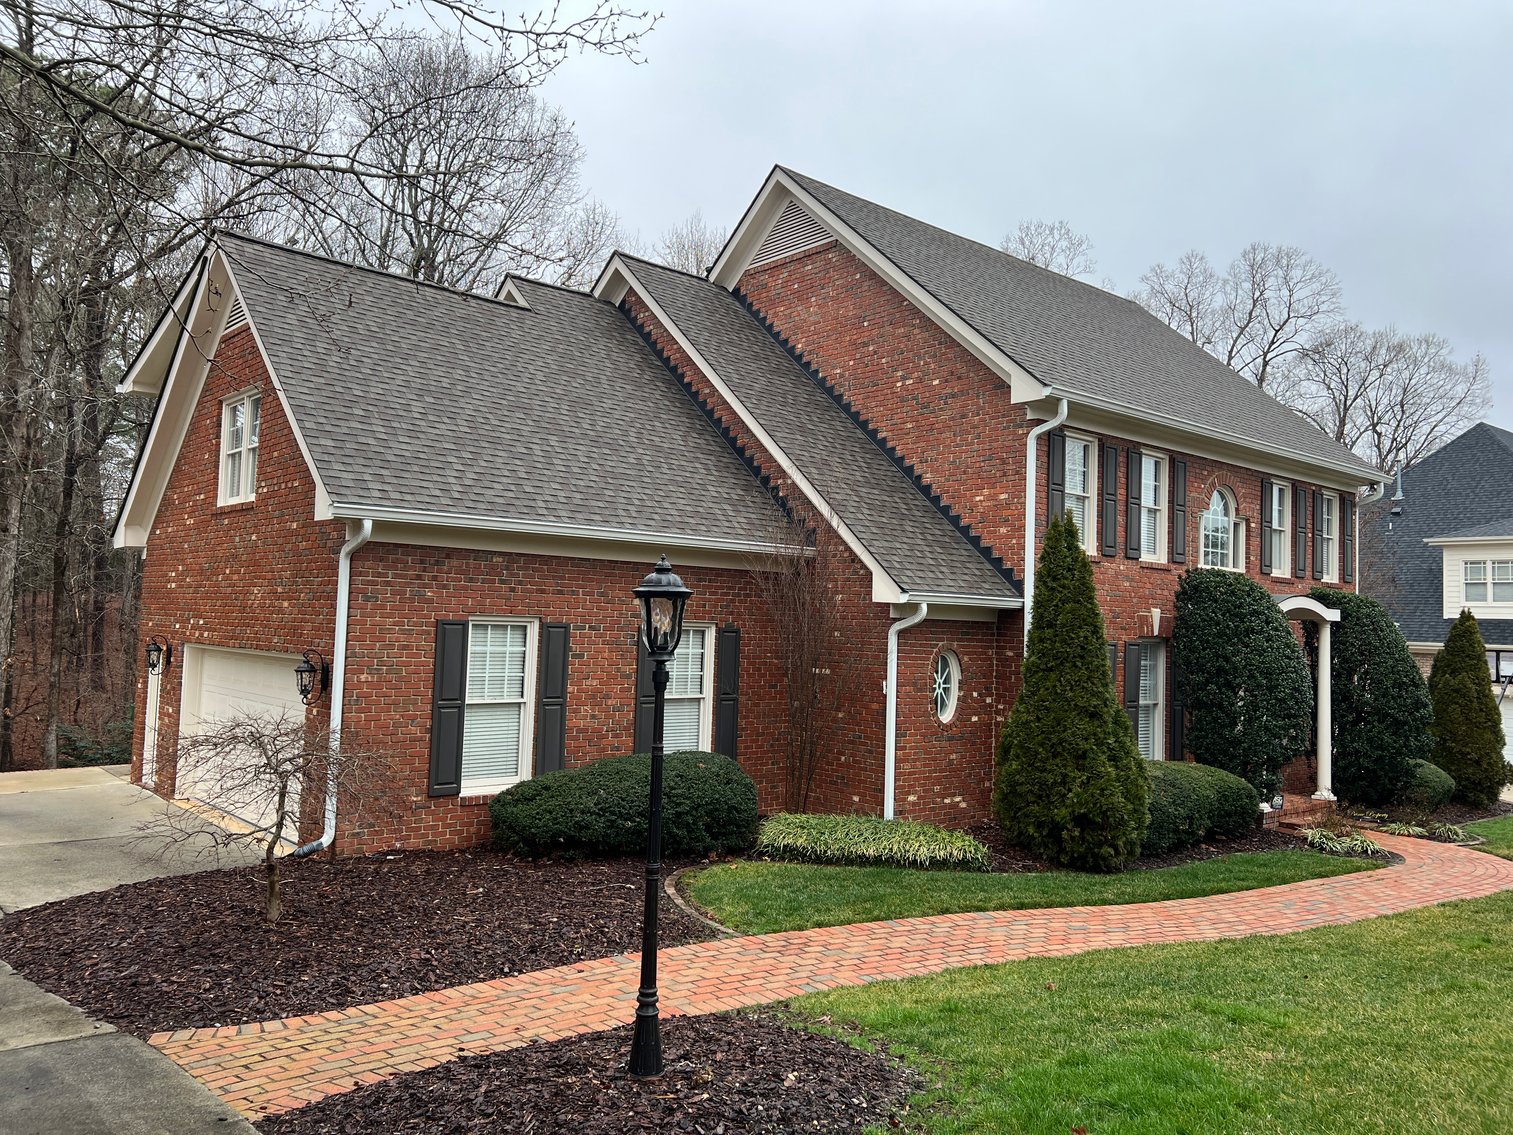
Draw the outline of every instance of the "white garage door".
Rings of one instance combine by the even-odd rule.
[[[291,721],[303,720],[305,709],[298,695],[294,673],[297,657],[190,646],[185,650],[183,729],[188,735],[201,731],[206,723],[250,712],[273,720],[283,714]],[[225,767],[204,763],[182,771],[177,784],[177,795],[207,804],[258,828],[270,825],[275,817],[275,796],[271,790],[227,791],[225,782],[243,780],[242,776],[227,773]],[[297,784],[289,802],[290,814],[298,815]]]

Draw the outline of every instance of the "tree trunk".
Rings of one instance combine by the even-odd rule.
[[[43,748],[44,768],[57,768],[59,763],[58,740],[60,716],[63,656],[67,648],[69,615],[67,579],[72,515],[79,452],[74,408],[66,400],[61,412],[66,417],[61,489],[54,524],[54,537],[51,568],[51,604],[46,721]]]
[[[265,880],[266,884],[265,901],[265,921],[270,924],[276,923],[281,915],[281,881],[279,864],[270,851],[265,861]]]

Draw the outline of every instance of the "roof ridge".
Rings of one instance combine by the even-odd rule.
[[[712,283],[707,276],[666,265],[643,256],[616,249],[613,254],[635,263],[650,266],[670,273],[687,277],[705,283]]]

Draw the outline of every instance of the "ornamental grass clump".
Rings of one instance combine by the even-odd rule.
[[[1100,871],[1118,870],[1138,856],[1147,823],[1147,778],[1132,724],[1114,690],[1109,667],[1104,625],[1094,591],[1092,571],[1070,515],[1053,518],[1047,529],[1038,565],[1022,687],[999,740],[993,807],[1009,842],[1055,864]]]
[[[1326,828],[1308,828],[1301,831],[1308,848],[1328,854],[1371,858],[1386,857],[1388,853],[1377,843],[1357,830],[1332,831]]]
[[[1477,807],[1484,807],[1496,801],[1510,774],[1502,754],[1505,742],[1499,709],[1493,692],[1482,638],[1476,618],[1464,609],[1449,633],[1444,647],[1436,654],[1428,682],[1433,706],[1434,763],[1455,780],[1455,800]]]
[[[781,813],[771,816],[761,827],[755,853],[776,860],[847,866],[885,866],[931,870],[990,870],[989,849],[970,835],[914,821],[890,820],[866,816]]]

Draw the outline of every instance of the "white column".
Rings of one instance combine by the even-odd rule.
[[[1331,623],[1321,620],[1319,624],[1319,645],[1316,702],[1316,733],[1317,790],[1313,798],[1333,802],[1336,798],[1332,791],[1332,680]]]

